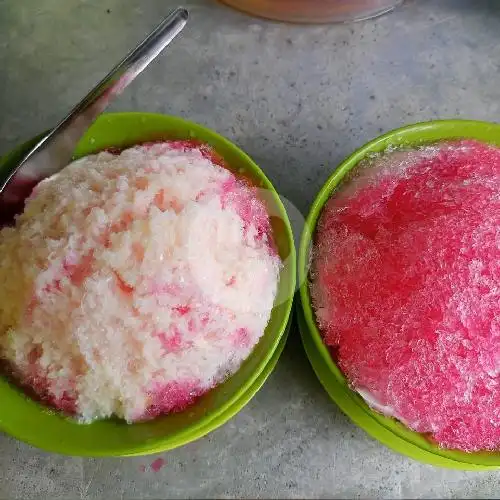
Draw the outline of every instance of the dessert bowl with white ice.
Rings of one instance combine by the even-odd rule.
[[[234,175],[207,146],[191,141],[171,141],[140,145],[118,152],[103,152],[79,159],[35,188],[15,226],[0,231],[0,357],[7,362],[16,380],[33,390],[46,403],[86,422],[115,415],[132,423],[181,410],[236,371],[261,338],[268,323],[277,292],[281,262],[273,242],[267,209],[250,184]]]

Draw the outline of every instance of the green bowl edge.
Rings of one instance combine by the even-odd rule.
[[[194,424],[163,438],[154,437],[140,444],[115,443],[111,446],[102,446],[97,443],[76,446],[55,435],[44,435],[42,427],[39,434],[24,429],[26,422],[21,413],[19,421],[5,421],[0,408],[0,430],[20,440],[45,450],[69,455],[88,456],[121,456],[150,454],[184,445],[215,429],[242,408],[251,397],[254,384],[259,388],[261,384],[256,383],[265,371],[287,330],[292,308],[296,281],[296,256],[292,231],[289,219],[276,190],[260,168],[251,160],[249,156],[224,137],[201,125],[183,118],[153,113],[128,112],[124,113],[106,113],[100,116],[83,137],[75,150],[74,157],[78,157],[110,147],[126,147],[140,142],[165,138],[182,139],[199,139],[211,145],[226,159],[228,155],[245,166],[262,188],[268,190],[283,222],[283,232],[286,239],[289,252],[281,275],[278,295],[282,300],[274,308],[268,329],[272,323],[275,314],[281,314],[280,324],[271,326],[276,333],[270,348],[261,358],[251,376],[245,380],[230,400],[210,412]],[[70,420],[48,409],[28,398],[6,381],[5,377],[0,377],[0,391],[13,399],[18,408],[29,407],[29,414],[37,413],[42,420],[47,417],[55,417],[66,425]],[[43,134],[14,149],[0,160],[0,169],[18,157],[28,147],[34,144]],[[138,127],[161,121],[166,130],[151,133],[146,137],[137,138]],[[233,376],[229,377],[228,381],[237,377],[243,366],[250,362],[253,352]],[[208,397],[226,384],[227,380],[202,398]],[[111,420],[88,425],[116,425]],[[105,136],[94,135],[101,128],[106,130]],[[149,423],[125,426],[130,429],[138,426],[148,426]],[[155,420],[168,419],[169,415]],[[172,416],[181,418],[182,413]]]
[[[344,376],[332,359],[327,348],[323,343],[315,321],[308,288],[308,267],[311,242],[317,221],[324,205],[344,177],[368,154],[383,151],[389,146],[406,146],[415,147],[419,145],[443,140],[464,138],[475,139],[500,146],[500,124],[471,120],[439,120],[409,125],[389,132],[373,140],[357,150],[343,161],[328,179],[314,200],[307,218],[300,242],[298,258],[298,271],[300,302],[301,309],[298,313],[299,327],[305,350],[316,373],[322,384],[330,396],[351,420],[373,437],[395,451],[425,463],[450,468],[464,470],[487,470],[500,468],[500,452],[485,452],[469,453],[453,450],[444,450],[432,444],[420,434],[410,430],[394,419],[385,417],[369,408],[362,398],[350,389]]]

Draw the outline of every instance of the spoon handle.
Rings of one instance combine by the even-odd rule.
[[[177,8],[169,15],[137,46],[99,83],[76,105],[64,119],[32,148],[0,183],[0,212],[8,204],[19,202],[19,197],[25,195],[20,193],[29,185],[33,186],[41,180],[58,172],[69,163],[77,143],[88,128],[116,95],[120,94],[161,52],[183,29],[188,19],[188,11],[182,8]]]

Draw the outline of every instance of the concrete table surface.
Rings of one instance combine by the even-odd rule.
[[[140,110],[180,115],[205,124],[236,142],[260,164],[279,190],[305,214],[317,190],[342,158],[380,133],[405,124],[429,119],[458,117],[497,121],[500,115],[500,5],[493,0],[411,0],[391,14],[372,21],[352,25],[294,26],[253,19],[209,0],[187,0],[193,17],[182,37],[132,85],[113,106],[113,110]],[[0,435],[0,498],[85,498],[334,497],[440,497],[494,498],[500,496],[500,472],[472,473],[431,468],[391,452],[352,424],[328,398],[310,368],[295,330],[276,370],[252,402],[228,423],[202,440],[162,455],[166,465],[155,473],[150,465],[154,457],[123,459],[80,459],[45,453]],[[176,2],[168,0],[0,0],[0,154],[55,123],[112,65],[165,15]]]

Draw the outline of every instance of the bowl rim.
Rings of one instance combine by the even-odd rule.
[[[298,313],[300,329],[306,351],[320,380],[331,397],[350,418],[372,436],[394,450],[426,463],[460,469],[495,469],[500,467],[500,452],[480,452],[468,453],[456,450],[445,450],[431,443],[420,434],[411,430],[394,419],[383,416],[371,409],[361,397],[349,387],[346,379],[332,358],[322,339],[316,323],[310,297],[308,275],[309,271],[311,243],[318,219],[325,204],[346,175],[360,163],[368,154],[385,151],[388,146],[403,146],[416,147],[423,144],[454,139],[474,139],[500,146],[500,124],[482,121],[454,119],[456,120],[437,120],[413,124],[392,130],[376,138],[362,146],[342,161],[329,177],[316,196],[311,206],[300,241],[298,256],[298,274],[301,309]]]
[[[121,443],[112,447],[108,445],[100,448],[95,443],[88,448],[74,447],[71,443],[54,440],[41,439],[32,432],[27,432],[19,425],[11,419],[7,421],[3,418],[0,410],[0,430],[20,440],[45,450],[71,455],[84,456],[121,456],[150,454],[175,448],[193,441],[210,432],[225,423],[245,405],[257,391],[274,367],[284,344],[290,322],[294,294],[296,287],[296,253],[291,224],[278,192],[259,166],[243,151],[232,142],[209,128],[184,118],[158,113],[136,112],[123,112],[119,113],[103,113],[89,129],[79,143],[75,151],[75,158],[101,150],[103,147],[96,147],[95,151],[81,153],[94,143],[93,132],[95,127],[118,121],[125,125],[127,121],[165,120],[164,140],[168,140],[167,133],[178,127],[187,134],[183,139],[196,139],[198,134],[202,136],[202,142],[207,142],[217,149],[211,140],[225,148],[240,159],[257,178],[263,188],[269,191],[279,215],[284,224],[283,229],[289,249],[288,263],[282,271],[278,291],[287,298],[281,302],[283,309],[283,317],[276,329],[271,346],[258,362],[250,377],[246,378],[235,393],[224,402],[187,427],[162,437],[156,437],[143,443],[131,445],[127,443]],[[0,168],[4,165],[37,138],[33,138],[16,147],[0,158]],[[61,419],[67,418],[37,403],[40,414],[55,414]],[[0,375],[0,390],[7,386],[13,387]],[[13,391],[25,399],[30,399],[23,395],[21,390],[14,387]],[[127,424],[129,428],[148,424],[147,423]],[[145,141],[136,140],[135,145]],[[113,147],[112,142],[105,147]],[[126,147],[127,138],[122,147]],[[87,148],[81,147],[86,142]],[[229,378],[235,377],[238,371]],[[133,146],[134,141],[128,143]]]

